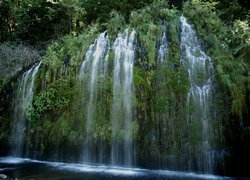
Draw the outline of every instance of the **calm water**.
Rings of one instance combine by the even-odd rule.
[[[41,161],[28,159],[8,157],[2,157],[0,160],[0,174],[4,174],[8,176],[9,179],[16,179],[14,178],[23,179],[85,179],[97,180],[102,179],[102,180],[109,179],[230,179],[225,177],[211,175],[199,174],[188,172],[182,172],[163,170],[151,170],[135,168],[128,168],[115,166],[111,166],[90,164],[76,164],[55,162]]]

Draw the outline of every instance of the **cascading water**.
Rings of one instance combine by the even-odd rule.
[[[99,163],[106,163],[110,160],[112,165],[121,165],[130,166],[134,165],[135,155],[135,145],[133,141],[133,100],[134,96],[133,87],[133,72],[135,56],[135,45],[134,45],[136,34],[134,30],[130,33],[128,29],[123,33],[119,33],[111,48],[109,38],[106,32],[100,34],[89,48],[81,65],[79,77],[80,81],[81,107],[86,107],[80,116],[85,118],[83,122],[85,123],[83,136],[84,140],[82,153],[84,162]],[[210,122],[210,106],[212,103],[212,79],[213,73],[212,60],[201,49],[195,32],[184,17],[181,17],[181,42],[182,62],[186,62],[189,75],[190,85],[188,96],[189,109],[193,108],[189,116],[190,120],[188,126],[198,122],[202,128],[202,141],[192,142],[192,137],[189,138],[191,152],[182,151],[189,154],[190,165],[190,170],[196,169],[207,172],[213,172],[213,158],[211,148],[211,136],[209,133],[211,127]],[[19,85],[20,91],[17,100],[21,105],[16,106],[17,119],[22,119],[16,125],[13,130],[12,136],[15,141],[16,148],[11,148],[14,150],[13,155],[20,156],[24,150],[23,146],[25,125],[25,110],[24,106],[32,102],[34,81],[40,64],[24,73]],[[157,84],[165,83],[168,77],[165,76],[165,71],[169,70],[168,53],[169,53],[166,26],[164,25],[161,39],[159,40],[157,56],[157,72],[158,70]],[[172,141],[175,126],[175,122],[171,120],[170,115],[166,112],[156,114],[157,122],[157,126],[155,132],[155,136],[158,141],[158,146],[164,146],[159,143],[165,141]],[[112,128],[107,130],[111,132],[111,147],[106,138],[102,139],[102,137],[96,133],[97,129],[105,123],[112,123]],[[98,105],[99,102],[108,102],[104,100],[106,94],[103,96],[102,92],[109,83],[110,79],[113,86],[108,91],[113,90],[110,94],[112,100],[112,104],[105,107]],[[108,71],[109,57],[112,52],[114,55],[114,63],[113,70]],[[159,98],[167,93],[165,89],[157,89],[155,96]],[[109,108],[111,108],[111,113],[105,117],[103,111],[110,112]],[[110,72],[113,72],[113,77],[108,79]],[[173,158],[173,161],[178,161],[178,158]],[[179,167],[177,162],[175,167]],[[18,100],[18,98],[26,100]],[[163,133],[163,129],[167,131]],[[182,157],[186,158],[186,154]],[[194,148],[191,146],[195,144]]]
[[[194,152],[197,154],[196,159],[198,169],[209,173],[213,173],[213,155],[211,149],[212,130],[211,129],[211,115],[209,114],[211,111],[211,106],[213,102],[212,91],[213,90],[212,81],[214,72],[213,71],[213,66],[211,58],[205,54],[202,50],[197,37],[196,33],[191,26],[187,21],[185,17],[181,16],[180,20],[181,24],[181,49],[183,53],[182,61],[186,63],[187,65],[190,83],[190,87],[188,97],[189,108],[193,110],[189,114],[189,123],[192,124],[193,123],[200,124],[202,131],[202,136],[200,144],[197,142],[192,142],[198,144],[198,152]],[[198,120],[200,122],[194,122]]]
[[[94,141],[93,143],[92,135],[94,127],[95,119],[95,111],[96,107],[95,106],[97,99],[97,79],[99,74],[106,72],[108,55],[109,43],[109,39],[105,32],[101,34],[100,34],[95,41],[89,48],[86,54],[85,60],[82,64],[80,71],[80,77],[83,81],[83,77],[87,75],[87,74],[90,76],[89,81],[87,84],[88,86],[88,92],[89,98],[88,96],[87,113],[87,118],[85,128],[86,131],[85,136],[84,149],[83,160],[86,162],[96,162],[94,146]],[[85,86],[84,82],[81,86]]]
[[[134,44],[136,31],[135,33],[134,29],[129,36],[128,28],[125,32],[125,37],[120,33],[114,43],[113,47],[115,54],[114,62],[113,83],[113,103],[111,115],[112,121],[112,138],[111,161],[112,164],[123,164],[129,166],[133,165],[133,154],[132,131],[132,109],[133,87],[133,69],[135,54]]]
[[[160,62],[160,63],[164,63],[166,58],[167,58],[168,51],[167,42],[166,27],[164,24],[163,29],[163,33],[162,38],[160,42],[160,46],[158,52],[158,58]]]
[[[23,74],[18,84],[17,92],[16,93],[16,97],[14,100],[15,107],[14,110],[14,119],[11,137],[10,139],[11,149],[11,155],[14,156],[21,157],[25,155],[24,143],[25,133],[27,131],[26,120],[26,110],[29,105],[31,105],[33,98],[33,91],[35,83],[36,76],[38,72],[41,62],[40,63],[35,66],[34,66]]]

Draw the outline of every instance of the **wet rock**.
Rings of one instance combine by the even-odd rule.
[[[7,175],[3,174],[0,174],[0,179],[7,179]]]

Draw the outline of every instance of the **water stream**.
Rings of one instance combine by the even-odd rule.
[[[83,122],[82,129],[83,142],[79,143],[81,147],[81,162],[86,164],[70,164],[46,162],[37,162],[27,159],[28,163],[35,163],[46,164],[58,168],[52,171],[60,171],[57,169],[69,169],[75,171],[83,171],[88,170],[95,173],[112,174],[116,174],[120,177],[119,171],[126,174],[129,178],[131,171],[132,173],[131,177],[148,178],[167,177],[197,179],[210,177],[207,175],[202,175],[183,172],[152,170],[129,168],[137,165],[136,160],[136,155],[139,151],[135,148],[136,144],[134,133],[135,122],[134,109],[135,94],[133,81],[134,69],[134,65],[136,58],[136,31],[127,29],[122,33],[118,34],[112,44],[106,32],[101,33],[89,47],[81,64],[79,75],[80,84],[79,95],[80,106],[76,113],[80,114],[79,122]],[[182,135],[174,137],[175,127],[183,127],[175,125],[178,123],[171,119],[171,113],[168,114],[167,109],[162,108],[162,114],[157,115],[157,122],[144,123],[153,127],[147,128],[153,132],[158,130],[162,132],[155,133],[151,139],[147,137],[140,137],[141,139],[148,138],[148,144],[153,144],[157,141],[162,142],[169,141],[168,145],[163,145],[155,146],[157,152],[162,153],[158,156],[165,156],[165,161],[171,155],[178,166],[182,163],[186,169],[186,164],[190,164],[190,171],[195,170],[208,173],[214,173],[214,157],[212,149],[213,136],[211,123],[212,119],[211,117],[213,101],[213,80],[214,72],[212,59],[204,53],[196,33],[185,17],[181,16],[180,19],[181,26],[180,41],[180,61],[185,63],[185,67],[188,73],[190,84],[190,88],[188,92],[187,99],[189,112],[187,114],[187,123],[183,129],[190,129],[188,136],[184,138]],[[28,130],[27,120],[25,116],[27,107],[32,104],[36,77],[41,63],[39,63],[24,73],[19,80],[15,100],[13,128],[10,140],[11,144],[11,156],[26,157],[25,142],[25,135]],[[167,94],[165,86],[166,81],[170,81],[166,75],[169,57],[168,41],[167,32],[167,28],[164,24],[162,36],[159,42],[156,54],[158,77],[156,84],[162,84],[161,88],[157,89],[154,96],[163,97]],[[167,152],[164,148],[172,149],[168,146],[174,145],[175,141],[181,141],[179,149],[183,148],[181,152],[188,153],[180,156],[184,159],[188,159],[188,163],[181,161],[180,164],[175,152]],[[103,130],[102,125],[107,123],[107,129],[108,139],[106,134],[97,132]],[[109,94],[108,98],[102,92],[106,88],[103,86],[108,86],[107,90]],[[110,102],[107,107],[98,105],[103,102]],[[201,133],[200,137],[194,137],[193,132]],[[188,152],[185,148],[183,144],[188,144]],[[110,164],[110,166],[104,165],[100,165],[100,163]],[[147,150],[141,152],[151,154]],[[153,129],[156,123],[158,128]],[[104,111],[108,111],[108,115],[104,113]],[[185,139],[182,142],[179,138]],[[183,94],[185,99],[186,93]],[[108,101],[102,100],[106,98]]]
[[[109,43],[109,39],[106,33],[107,32],[104,32],[99,35],[95,41],[94,44],[90,45],[90,46],[86,54],[85,60],[83,62],[81,66],[80,73],[80,78],[82,78],[87,75],[89,76],[89,81],[87,84],[83,83],[82,82],[82,86],[88,86],[88,94],[87,113],[87,117],[85,129],[86,129],[85,133],[85,137],[83,157],[84,162],[96,162],[97,160],[95,156],[94,143],[92,138],[94,125],[95,121],[95,111],[93,111],[97,108],[95,106],[97,99],[97,85],[98,75],[106,72],[107,65],[106,64],[108,55]]]
[[[189,74],[190,87],[188,95],[188,102],[190,107],[189,120],[190,127],[193,124],[198,124],[199,128],[199,124],[202,132],[201,142],[195,142],[199,152],[191,152],[195,154],[197,163],[198,169],[209,173],[213,173],[213,155],[211,149],[212,130],[211,127],[211,118],[210,111],[212,111],[210,106],[212,105],[213,99],[212,93],[213,89],[212,81],[214,72],[213,73],[213,68],[212,59],[208,56],[202,50],[196,33],[185,17],[181,16],[180,20],[181,22],[181,49],[184,53],[183,60],[187,64],[188,76]]]
[[[119,34],[117,38],[114,43],[113,47],[115,54],[114,62],[113,81],[113,102],[111,115],[112,119],[112,139],[111,162],[113,165],[122,164],[129,166],[133,165],[133,153],[132,130],[132,109],[133,87],[133,69],[135,54],[134,44],[136,32],[134,30],[129,34],[128,28],[124,34]]]
[[[33,98],[33,94],[36,76],[38,72],[41,62],[34,66],[23,74],[18,83],[18,86],[16,92],[16,96],[14,99],[14,118],[11,136],[10,138],[11,150],[11,155],[14,156],[18,157],[22,157],[26,155],[27,151],[25,151],[25,145],[24,143],[25,135],[27,132],[28,128],[26,124],[27,122],[26,116],[26,112],[27,108],[31,105]]]

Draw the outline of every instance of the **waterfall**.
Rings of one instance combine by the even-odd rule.
[[[163,34],[160,42],[160,46],[158,52],[158,58],[160,63],[164,63],[166,58],[167,58],[168,51],[167,40],[166,30],[166,26],[164,24],[163,29]]]
[[[197,142],[192,142],[198,144],[199,151],[196,158],[198,169],[206,172],[213,173],[213,157],[211,149],[211,137],[212,139],[211,118],[210,114],[211,109],[210,107],[213,102],[212,92],[213,90],[212,81],[214,72],[211,58],[205,54],[202,50],[196,34],[191,25],[187,21],[185,17],[181,16],[180,20],[181,24],[181,49],[183,54],[184,54],[181,60],[187,64],[188,76],[189,74],[190,87],[188,95],[188,102],[191,110],[193,111],[189,113],[189,124],[196,123],[200,124],[202,131],[201,143]]]
[[[84,137],[85,137],[84,143],[83,158],[84,162],[101,162],[105,153],[104,146],[105,146],[104,142],[100,140],[99,146],[95,149],[96,142],[93,138],[93,134],[96,122],[96,109],[95,105],[97,102],[97,86],[99,82],[101,87],[104,82],[97,79],[103,75],[105,81],[107,75],[108,67],[109,52],[112,50],[114,53],[113,88],[113,103],[111,112],[112,126],[111,164],[119,164],[132,165],[133,161],[133,144],[131,139],[132,137],[132,108],[133,86],[133,65],[135,56],[134,47],[135,31],[132,31],[129,35],[128,28],[125,32],[125,37],[121,34],[119,34],[110,50],[109,39],[105,32],[99,35],[93,44],[89,48],[85,56],[85,59],[82,64],[80,70],[80,82],[82,89],[87,88],[87,103],[85,131]],[[83,90],[81,93],[85,93]]]
[[[82,83],[82,86],[88,85],[87,113],[85,129],[86,131],[85,136],[84,149],[83,160],[86,162],[94,162],[96,161],[95,154],[93,138],[92,138],[95,120],[95,111],[96,107],[95,106],[97,99],[97,91],[98,75],[99,75],[106,72],[108,55],[109,43],[109,39],[105,32],[99,35],[95,41],[94,44],[90,45],[90,46],[86,54],[85,59],[81,66],[80,72],[80,76],[81,80],[85,80],[82,78],[87,75],[91,77],[89,77],[89,82],[86,84]]]
[[[11,149],[11,155],[20,157],[24,155],[25,151],[24,147],[25,135],[27,128],[26,114],[26,110],[29,105],[31,105],[33,98],[33,91],[35,83],[36,76],[38,72],[41,62],[40,63],[34,66],[30,69],[24,73],[19,81],[17,89],[16,96],[14,100],[14,106],[15,104],[14,111],[14,119],[12,131],[10,139]]]
[[[133,69],[135,54],[134,44],[136,31],[135,33],[134,29],[129,35],[128,29],[126,29],[124,34],[119,34],[113,45],[115,56],[114,61],[113,84],[113,102],[111,115],[112,121],[112,138],[111,161],[112,164],[123,164],[129,166],[133,165],[133,154],[132,131],[132,108],[133,86]]]

